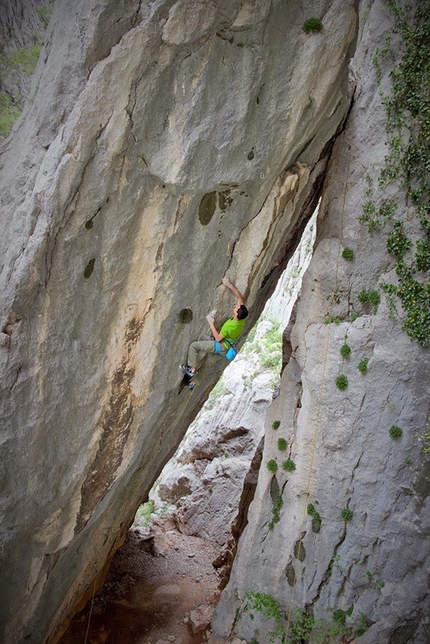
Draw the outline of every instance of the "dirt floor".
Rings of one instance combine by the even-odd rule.
[[[204,644],[222,644],[211,634],[209,623],[220,594],[219,588],[221,570],[214,567],[213,562],[220,558],[220,548],[203,539],[180,534],[169,522],[160,522],[149,529],[137,528],[130,530],[127,540],[115,555],[104,585],[81,613],[75,617],[59,644]]]

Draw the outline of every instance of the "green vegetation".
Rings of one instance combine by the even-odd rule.
[[[392,37],[388,37],[385,47],[375,49],[374,62],[378,80],[382,78],[380,61],[400,47],[402,54],[401,61],[390,71],[391,91],[388,96],[381,93],[387,116],[386,124],[388,153],[377,180],[381,206],[377,208],[373,193],[373,180],[368,180],[369,188],[360,221],[366,224],[370,233],[379,230],[386,236],[387,252],[393,257],[397,283],[381,283],[392,319],[396,319],[394,297],[399,301],[403,310],[402,327],[411,339],[426,347],[430,345],[430,282],[428,274],[430,267],[430,78],[429,70],[430,50],[430,0],[424,0],[417,5],[415,13],[409,11],[411,7],[400,8],[395,0],[384,0],[392,13],[395,23],[395,33],[400,35],[401,41],[394,43]],[[408,209],[387,198],[383,193],[393,181],[403,189]]]
[[[327,316],[324,319],[324,324],[328,324],[332,323],[339,324],[341,321],[339,317]]]
[[[363,358],[358,364],[358,370],[364,375],[366,372],[367,374],[368,363],[370,359],[368,358]]]
[[[265,617],[276,619],[282,619],[283,615],[282,607],[278,601],[270,595],[264,593],[252,592],[248,592],[244,595],[247,602],[245,606],[244,611],[253,610],[260,613]]]
[[[393,224],[393,228],[389,234],[387,240],[387,248],[388,252],[398,258],[401,258],[410,249],[412,245],[412,241],[405,235],[403,226],[403,222],[399,221],[395,221]]]
[[[24,72],[30,76],[34,71],[41,52],[41,44],[35,44],[27,48],[20,48],[17,50],[6,59],[6,64],[9,64],[13,68],[21,68]]]
[[[309,503],[307,506],[307,514],[312,517],[312,528],[315,533],[319,533],[320,532],[322,520],[320,515],[313,504]]]
[[[354,252],[351,248],[347,247],[345,247],[342,253],[342,257],[347,261],[352,261],[354,258]]]
[[[279,438],[278,441],[278,448],[280,451],[284,451],[286,450],[288,445],[286,439],[282,438]]]
[[[350,616],[352,613],[353,607],[349,607],[351,608],[346,611],[345,611],[341,609],[335,609],[333,612],[333,620],[339,624],[344,625],[345,625],[347,616]]]
[[[383,581],[378,581],[372,574],[368,569],[364,574],[365,578],[369,581],[370,588],[375,589],[380,589],[385,587],[385,582]]]
[[[282,463],[282,467],[285,471],[290,472],[294,471],[296,470],[296,466],[293,460],[289,459],[287,459]]]
[[[274,430],[278,430],[280,426],[280,420],[277,420],[272,423],[272,429]]]
[[[151,520],[151,516],[154,511],[154,505],[152,501],[149,501],[139,506],[135,517],[134,524],[143,527],[147,526]]]
[[[280,371],[282,362],[282,332],[280,323],[272,318],[271,320],[272,326],[260,341],[260,361],[263,367],[275,370]]]
[[[341,511],[341,517],[346,521],[351,521],[353,517],[353,512],[348,508],[343,508]]]
[[[350,357],[351,353],[351,347],[347,344],[343,344],[340,349],[340,354],[341,354],[343,358],[347,359]]]
[[[360,614],[357,631],[346,620],[351,618],[353,613],[353,605],[346,611],[339,609],[333,609],[331,618],[316,618],[306,610],[295,610],[291,614],[283,608],[279,601],[272,596],[265,593],[247,592],[245,598],[244,612],[249,612],[252,620],[255,613],[260,613],[263,617],[274,621],[274,629],[268,633],[270,642],[278,642],[284,644],[301,644],[305,642],[311,644],[327,644],[336,640],[341,636],[349,638],[354,635],[363,634],[370,625],[364,615]],[[363,622],[362,615],[366,621]]]
[[[268,523],[269,530],[273,531],[275,524],[279,522],[280,520],[280,512],[283,505],[283,500],[281,495],[279,495],[274,499],[272,509],[272,520]]]
[[[358,295],[358,299],[363,306],[364,307],[371,305],[373,314],[376,314],[378,307],[380,303],[380,295],[378,291],[374,290],[369,291],[363,290]]]
[[[323,25],[320,19],[318,18],[313,17],[306,20],[302,27],[303,31],[307,34],[317,33],[319,32],[323,29]]]
[[[348,386],[348,380],[346,375],[342,374],[337,377],[335,382],[338,389],[342,391],[345,390]]]
[[[267,369],[273,372],[278,378],[281,369],[282,361],[282,331],[280,322],[268,315],[263,315],[258,322],[249,333],[246,341],[241,351],[241,355],[249,355],[254,354],[258,355],[259,365],[257,373]],[[264,334],[257,334],[258,325],[263,322],[271,324]]]
[[[52,15],[53,10],[54,6],[54,2],[52,2],[46,7],[38,7],[37,10],[44,27],[46,28]]]
[[[4,92],[0,92],[0,135],[4,136],[8,136],[11,130],[14,123],[20,116],[21,112],[18,108],[13,105],[12,100],[10,96]]]
[[[270,459],[267,463],[267,468],[270,472],[275,473],[277,472],[278,467],[277,463],[274,459]]]
[[[389,430],[390,437],[393,439],[397,439],[401,437],[403,433],[403,430],[399,427],[395,425],[392,425]]]

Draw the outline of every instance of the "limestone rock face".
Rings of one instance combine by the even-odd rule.
[[[171,1],[57,0],[26,105],[1,153],[1,325],[0,360],[3,414],[1,474],[2,478],[1,552],[3,574],[1,612],[2,642],[54,642],[77,606],[102,579],[101,571],[130,526],[136,509],[181,438],[224,366],[219,359],[207,360],[196,392],[178,391],[178,365],[185,360],[188,343],[207,332],[205,313],[216,307],[218,324],[231,312],[231,296],[220,284],[226,272],[245,294],[251,309],[248,329],[257,318],[318,199],[331,142],[349,107],[348,64],[356,36],[355,1],[317,0],[312,9],[324,22],[323,32],[307,35],[301,28],[309,12],[302,3],[264,0]]]
[[[344,129],[335,144],[325,183],[317,228],[316,249],[304,281],[290,340],[292,354],[283,373],[280,394],[268,410],[262,468],[247,527],[240,541],[229,584],[223,592],[213,623],[216,634],[226,636],[234,633],[248,640],[267,641],[277,622],[262,616],[261,610],[246,611],[246,593],[263,593],[277,600],[295,623],[304,608],[326,625],[342,622],[365,644],[403,642],[422,644],[429,641],[428,567],[429,563],[428,460],[423,456],[420,438],[428,421],[430,393],[428,351],[408,338],[399,321],[392,319],[384,295],[377,310],[362,308],[357,295],[395,277],[383,233],[371,235],[359,221],[369,185],[368,174],[376,181],[386,154],[385,114],[376,82],[376,70],[372,63],[375,47],[382,46],[393,27],[385,5],[377,2],[361,8],[360,38],[352,66],[357,83],[356,96]],[[390,194],[410,222],[411,213],[403,191],[393,183]],[[334,382],[341,373],[348,377],[348,387],[340,391]],[[345,246],[354,250],[354,261],[346,262],[341,256]],[[393,440],[388,430],[394,425],[404,430],[401,437]],[[388,92],[388,67],[382,70],[381,88]],[[339,348],[346,342],[352,350],[349,359],[343,358]],[[361,373],[357,367],[362,358],[368,358],[367,373]],[[266,467],[271,458],[279,465],[275,474]],[[286,452],[279,451],[279,437],[288,443]],[[296,468],[281,466],[288,459]],[[273,422],[279,421],[279,429],[273,430]]]
[[[39,52],[50,13],[50,5],[49,0],[2,0],[0,15],[0,67],[1,73],[0,82],[2,117],[2,126],[0,130],[0,144],[4,141],[6,133],[2,128],[5,124],[4,113],[7,109],[7,101],[16,108],[22,109],[29,92],[31,74]]]
[[[240,502],[251,464],[263,436],[266,410],[273,397],[273,374],[268,370],[258,375],[252,371],[248,356],[239,355],[223,374],[224,394],[218,399],[213,395],[190,428],[173,463],[166,466],[159,483],[150,495],[157,508],[166,504],[176,506],[173,513],[177,525],[183,533],[204,538],[224,546],[230,538],[240,510]],[[247,385],[247,376],[253,384]]]

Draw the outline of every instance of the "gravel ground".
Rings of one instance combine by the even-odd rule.
[[[219,547],[203,539],[179,533],[169,521],[158,521],[149,528],[137,528],[130,530],[124,545],[115,554],[104,585],[81,613],[75,617],[59,644],[204,644],[222,644],[210,632],[209,622],[220,595],[219,586],[222,572],[214,567],[212,563],[220,557]]]

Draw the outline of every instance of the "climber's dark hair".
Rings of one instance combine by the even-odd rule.
[[[237,313],[237,318],[238,320],[245,319],[248,315],[248,310],[246,306],[244,305],[242,305],[238,308]]]

